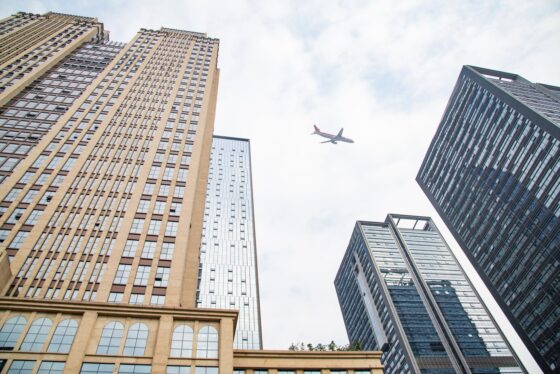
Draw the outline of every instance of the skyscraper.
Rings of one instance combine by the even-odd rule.
[[[417,176],[418,182],[532,354],[545,372],[560,371],[560,244],[560,88],[542,84],[535,84],[515,74],[469,66],[464,66],[437,131]]]
[[[522,372],[502,336],[431,219],[426,217],[389,214],[385,222],[372,222],[358,221],[336,277],[335,286],[350,341],[360,341],[365,349],[378,349],[384,351],[382,358],[386,373],[518,373]]]
[[[219,41],[202,33],[165,28],[158,30],[141,29],[127,45],[108,42],[103,25],[93,18],[50,13],[42,16],[21,13],[0,21],[0,37],[4,91],[0,95],[0,362],[0,373],[90,373],[249,374],[278,371],[348,369],[370,374],[382,372],[378,352],[298,352],[251,350],[234,351],[234,336],[238,322],[238,310],[202,308],[206,295],[197,294],[197,285],[207,266],[230,270],[213,252],[201,247],[219,73],[217,66]],[[251,307],[241,311],[241,318],[256,314],[255,326],[240,320],[241,341],[247,331],[248,343],[261,345],[256,280],[256,261],[242,263],[255,255],[248,149],[248,142],[240,140],[239,157],[246,148],[248,156],[229,160],[226,174],[240,171],[234,189],[240,196],[222,196],[209,200],[209,207],[224,201],[239,203],[234,210],[241,215],[233,224],[240,241],[222,236],[217,246],[239,244],[239,254],[247,250],[248,257],[237,256],[232,272],[236,300]],[[225,278],[220,286],[229,287],[229,270]]]
[[[93,82],[67,112],[59,117],[28,155],[4,182],[2,187],[6,224],[1,227],[4,241],[13,266],[19,271],[5,293],[10,296],[31,295],[52,299],[89,300],[146,304],[195,306],[195,295],[201,226],[192,224],[193,216],[203,210],[206,191],[206,179],[198,177],[208,165],[218,74],[216,63],[218,42],[202,34],[166,29],[159,31],[142,30]],[[23,108],[13,116],[41,118],[40,100],[35,97],[19,99],[13,106]],[[63,258],[65,253],[73,253],[75,258]],[[147,284],[151,277],[157,279],[152,286]],[[57,75],[58,83],[65,80]],[[31,104],[38,104],[32,109],[27,107]],[[186,250],[193,245],[197,250]],[[177,236],[180,227],[183,235]]]
[[[234,347],[238,349],[262,349],[261,325],[253,202],[250,145],[249,140],[214,135],[209,168],[208,185],[203,223],[200,257],[200,275],[197,306],[207,308],[238,309],[239,311]]]

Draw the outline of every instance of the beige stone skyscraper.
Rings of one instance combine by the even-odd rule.
[[[212,373],[251,372],[255,369],[298,368],[362,368],[368,372],[379,367],[378,353],[316,353],[324,359],[311,359],[312,353],[300,353],[298,357],[283,352],[232,350],[237,310],[196,309],[196,293],[199,274],[199,256],[219,75],[217,64],[219,41],[204,34],[166,28],[139,31],[127,45],[107,41],[107,33],[96,19],[51,13],[42,16],[19,13],[0,22],[0,105],[0,293],[0,372],[89,373]]]

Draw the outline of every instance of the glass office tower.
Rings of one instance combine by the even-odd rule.
[[[546,372],[554,372],[560,369],[560,247],[560,88],[548,85],[531,83],[518,75],[465,65],[461,72],[440,124],[417,176],[418,182],[540,366]]]
[[[360,342],[365,349],[380,349],[384,352],[382,358],[386,373],[516,373],[522,372],[502,336],[431,219],[424,217],[390,214],[384,222],[357,222],[348,247],[335,280],[335,285],[349,338],[353,342]]]
[[[234,347],[238,349],[262,349],[262,343],[258,277],[252,185],[250,144],[248,139],[234,138],[214,135],[209,168],[208,183],[200,253],[200,274],[197,295],[197,306],[205,308],[234,309],[239,310]]]

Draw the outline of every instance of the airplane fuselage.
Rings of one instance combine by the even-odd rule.
[[[317,126],[314,125],[315,131],[311,134],[315,134],[328,139],[330,140],[324,142],[322,143],[327,143],[329,142],[335,144],[339,141],[349,143],[353,143],[355,142],[351,139],[341,136],[343,129],[340,130],[339,134],[335,135],[320,131]]]

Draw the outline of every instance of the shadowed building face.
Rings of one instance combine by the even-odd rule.
[[[418,182],[532,354],[545,372],[552,372],[560,368],[560,250],[560,88],[530,82],[518,75],[474,67],[464,66],[440,124],[417,176]]]
[[[455,372],[516,373],[522,372],[502,336],[431,219],[427,217],[389,215],[385,222],[357,222],[347,250],[335,280],[336,289],[350,341],[360,341],[366,349],[380,349],[384,351],[382,358],[387,373],[451,373]]]

